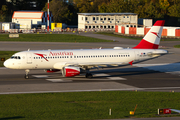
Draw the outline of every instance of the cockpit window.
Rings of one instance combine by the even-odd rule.
[[[11,59],[21,59],[21,57],[19,56],[12,56]]]

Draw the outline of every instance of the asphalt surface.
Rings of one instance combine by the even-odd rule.
[[[179,64],[180,56],[180,50],[171,46],[173,46],[180,43],[179,41],[170,42],[168,41],[161,41],[160,47],[169,51],[172,54],[165,55],[158,58],[147,61],[131,66],[111,68],[97,69],[92,70],[94,78],[90,79],[85,78],[84,75],[77,76],[72,78],[62,78],[60,72],[54,73],[47,73],[42,70],[34,70],[30,71],[30,79],[24,79],[25,71],[23,70],[13,70],[5,68],[0,68],[0,94],[40,93],[55,92],[67,92],[90,91],[112,91],[116,90],[123,91],[125,90],[132,91],[136,90],[141,91],[153,91],[180,92],[180,62]],[[140,41],[136,40],[132,40],[116,37],[106,36],[97,34],[89,33],[80,33],[80,35],[89,36],[109,40],[114,40],[118,42],[106,43],[68,43],[46,42],[0,42],[0,51],[21,51],[29,49],[33,50],[52,49],[83,49],[100,48],[98,47],[106,48],[110,48],[119,46],[124,48],[129,47],[133,47],[137,45]],[[143,118],[138,120],[151,120],[152,118]],[[155,120],[160,119],[164,120],[169,118],[154,118],[152,119]],[[170,118],[174,120],[180,119],[178,117],[176,118]],[[132,118],[131,120],[136,120]]]
[[[160,47],[167,50],[173,54],[164,55],[158,58],[143,62],[139,64],[135,64],[131,66],[112,68],[106,68],[92,71],[94,78],[90,79],[85,78],[84,75],[78,76],[71,78],[65,78],[61,77],[61,73],[46,73],[42,70],[34,70],[30,71],[30,79],[24,79],[25,70],[12,70],[4,68],[0,68],[0,93],[5,94],[27,92],[55,92],[78,91],[82,91],[113,90],[140,90],[163,91],[167,91],[174,90],[179,91],[180,84],[179,80],[180,74],[180,66],[179,61],[180,57],[180,53],[179,49],[171,47],[173,44],[167,44],[167,46]],[[0,50],[9,51],[21,51],[29,49],[33,50],[58,49],[89,49],[102,47],[103,48],[112,48],[118,46],[126,48],[127,47],[134,47],[141,41],[137,40],[126,39],[117,37],[107,36],[99,34],[87,33],[80,33],[80,35],[94,37],[102,39],[117,41],[118,42],[104,43],[69,43],[47,42],[0,42]],[[180,44],[180,41],[176,41],[175,40],[176,44]],[[165,45],[167,41],[162,41]]]

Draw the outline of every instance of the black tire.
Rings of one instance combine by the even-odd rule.
[[[25,79],[29,79],[29,75],[25,75]]]
[[[87,73],[86,76],[86,78],[92,78],[93,77],[91,73]]]

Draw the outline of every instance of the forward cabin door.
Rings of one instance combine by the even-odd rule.
[[[32,53],[28,53],[26,54],[27,56],[27,64],[32,64]]]

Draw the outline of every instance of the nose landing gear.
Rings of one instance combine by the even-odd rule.
[[[29,75],[27,74],[31,71],[27,69],[24,71],[26,72],[25,77],[25,79],[29,79]]]

